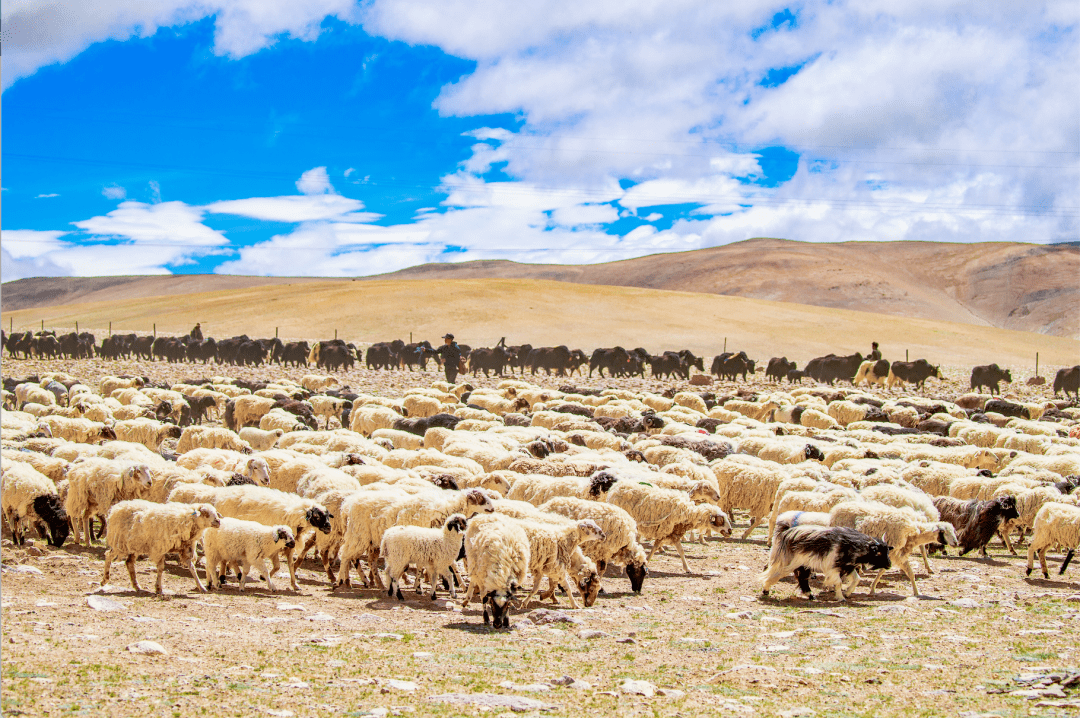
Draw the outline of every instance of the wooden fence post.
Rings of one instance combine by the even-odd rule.
[[[909,361],[909,350],[906,349],[905,352],[905,360],[906,362]]]
[[[1035,372],[1035,376],[1039,376],[1039,373],[1038,369],[1039,365],[1039,352],[1036,352]]]
[[[156,323],[154,323],[153,326],[153,335],[156,339]]]
[[[338,338],[338,331],[335,327],[335,338],[334,336],[335,342]]]
[[[110,338],[112,335],[111,321],[109,321],[109,327],[108,329],[109,333]]]
[[[279,334],[279,328],[277,327],[275,327],[275,338],[278,338]]]
[[[726,353],[727,339],[727,337],[725,337],[724,340],[724,347],[723,352]]]

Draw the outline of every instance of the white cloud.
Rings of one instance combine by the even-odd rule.
[[[103,187],[101,192],[103,196],[109,199],[125,199],[127,194],[125,188],[115,183],[114,184]]]
[[[54,251],[66,245],[58,239],[69,233],[61,231],[16,230],[3,230],[0,234],[0,245],[9,256],[19,259],[40,257]]]
[[[162,202],[160,184],[155,180],[150,180],[149,183],[151,199],[151,203],[158,203]]]
[[[355,168],[351,167],[349,167],[344,171],[343,175],[345,178],[349,178],[351,174],[355,173]]]
[[[304,222],[348,217],[353,221],[370,221],[377,219],[379,215],[359,212],[364,206],[362,202],[338,195],[312,195],[298,196],[289,196],[218,201],[205,206],[206,210],[211,213],[236,215],[277,222]]]
[[[325,166],[320,166],[304,172],[296,183],[297,188],[301,193],[306,195],[333,194],[335,191],[331,183]]]
[[[39,2],[35,0],[6,0],[0,12],[0,23],[4,28],[4,62],[3,85],[5,89],[18,79],[31,75],[39,68],[50,64],[66,62],[94,43],[110,39],[125,40],[133,36],[148,37],[159,28],[185,24],[211,15],[215,20],[214,53],[241,58],[273,44],[281,35],[311,40],[318,36],[322,20],[331,15],[347,21],[356,19],[357,6],[354,0],[309,0],[302,2],[287,0],[99,0],[95,2]]]
[[[49,193],[45,194],[40,194],[34,197],[35,199],[46,198],[52,198],[61,196],[57,193]]]

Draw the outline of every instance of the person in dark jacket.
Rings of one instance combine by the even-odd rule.
[[[444,345],[438,350],[442,358],[444,366],[446,381],[452,384],[456,382],[456,378],[458,374],[461,357],[461,349],[454,340],[454,335],[449,333],[443,336],[444,341]]]
[[[195,342],[203,342],[203,335],[201,329],[201,323],[197,323],[190,332],[189,335],[190,341]]]
[[[872,342],[872,350],[870,354],[867,358],[868,361],[877,361],[881,359],[882,355],[880,351],[878,342]]]

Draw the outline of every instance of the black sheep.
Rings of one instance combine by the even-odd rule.
[[[961,555],[978,548],[981,556],[986,557],[986,546],[998,531],[1004,521],[1018,518],[1015,496],[1004,496],[991,500],[984,501],[976,499],[965,501],[949,497],[939,496],[933,499],[934,506],[938,509],[942,520],[952,524],[956,531]]]

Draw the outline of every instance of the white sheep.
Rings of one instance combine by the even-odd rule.
[[[603,531],[605,538],[583,544],[581,548],[585,555],[596,562],[599,575],[604,575],[607,564],[611,563],[624,566],[634,592],[640,593],[644,579],[648,572],[646,552],[637,539],[637,526],[632,516],[622,508],[609,504],[569,497],[559,497],[550,500],[539,507],[539,511],[554,513],[575,520],[592,519]],[[502,502],[496,502],[498,511]]]
[[[185,454],[198,448],[219,449],[224,449],[250,455],[253,449],[249,443],[238,436],[236,432],[224,427],[194,426],[184,428],[179,438],[176,449],[176,454]]]
[[[61,547],[69,534],[69,521],[58,496],[56,487],[52,480],[27,463],[5,461],[0,486],[0,507],[11,531],[13,543],[23,545],[23,520],[36,525],[42,536],[46,535],[41,525],[48,531],[49,545]]]
[[[280,429],[284,432],[305,432],[309,431],[309,427],[305,424],[295,415],[279,407],[270,410],[259,419],[258,428],[264,431],[272,431],[276,429]]]
[[[617,476],[607,471],[599,471],[589,477],[557,477],[538,475],[524,475],[516,479],[506,498],[525,501],[538,506],[555,497],[564,496],[602,501],[607,493],[618,480]]]
[[[270,480],[270,469],[265,459],[260,456],[249,456],[241,453],[223,449],[212,449],[200,448],[187,452],[177,459],[176,464],[181,467],[193,470],[206,466],[225,471],[241,473],[252,479],[258,484],[264,486],[268,485]]]
[[[494,515],[479,517],[470,521],[465,535],[464,546],[469,576],[469,583],[462,603],[463,607],[468,604],[473,594],[477,595],[484,605],[483,618],[485,625],[492,621],[494,628],[509,628],[508,611],[515,590],[524,585],[531,559],[529,538],[519,523],[505,516]]]
[[[73,442],[89,444],[115,439],[117,437],[110,426],[80,418],[70,418],[54,416],[50,416],[43,419],[53,437],[65,439]]]
[[[123,378],[112,376],[106,376],[101,379],[99,383],[100,393],[103,396],[109,396],[118,389],[127,388],[139,388],[144,386],[144,380],[139,377],[133,377]]]
[[[282,429],[264,430],[254,427],[245,427],[240,430],[238,435],[241,441],[246,442],[252,451],[265,451],[274,448],[278,441],[282,438],[285,433]]]
[[[1047,550],[1052,547],[1060,547],[1068,549],[1059,573],[1063,575],[1080,542],[1080,507],[1059,503],[1047,503],[1038,512],[1035,519],[1032,541],[1029,547],[1026,571],[1029,576],[1033,567],[1034,556],[1038,554],[1044,578],[1049,578],[1045,557]]]
[[[81,542],[81,533],[85,530],[86,542],[88,546],[93,536],[91,530],[91,520],[96,517],[103,520],[113,505],[126,500],[143,498],[148,494],[152,479],[149,468],[144,464],[123,462],[100,458],[89,458],[72,463],[67,474],[68,490],[64,506],[74,529],[74,538],[77,544]]]
[[[396,421],[403,418],[400,413],[388,407],[376,404],[357,405],[358,400],[354,402],[354,406],[350,413],[350,430],[359,434],[370,437],[376,429],[390,429]]]
[[[212,589],[223,585],[223,578],[229,566],[236,568],[239,576],[239,590],[243,592],[252,568],[257,568],[266,579],[268,590],[275,591],[265,559],[276,557],[279,553],[295,548],[295,538],[290,528],[283,525],[269,526],[253,521],[224,517],[217,528],[206,528],[201,541],[205,555],[207,586]]]
[[[135,570],[135,561],[141,555],[147,555],[157,568],[155,593],[162,594],[162,579],[166,554],[179,553],[182,562],[186,564],[200,591],[206,591],[197,574],[194,563],[194,545],[205,529],[219,527],[221,517],[212,505],[204,504],[193,505],[172,503],[160,504],[142,500],[121,501],[111,508],[107,518],[110,529],[108,533],[102,587],[108,584],[112,561],[123,558],[126,562],[133,589],[139,591]]]
[[[401,578],[410,565],[417,566],[416,592],[421,593],[421,575],[425,569],[432,583],[431,600],[436,598],[438,578],[445,577],[450,587],[452,598],[456,599],[455,577],[452,568],[462,547],[467,521],[464,515],[455,513],[449,516],[440,528],[430,528],[418,526],[393,526],[384,533],[380,546],[380,553],[386,560],[385,575],[389,596],[396,595],[399,600],[403,600],[400,585]]]
[[[169,502],[196,503],[210,503],[224,516],[255,521],[271,526],[284,525],[293,530],[296,541],[301,541],[303,534],[309,530],[329,533],[331,516],[324,506],[312,499],[304,498],[266,487],[248,485],[220,488],[208,487],[197,484],[179,484],[169,496]],[[292,590],[299,590],[295,577],[295,567],[292,559],[293,549],[285,549]],[[272,572],[276,572],[280,565],[276,555],[273,560]]]
[[[115,422],[112,427],[117,440],[141,444],[152,451],[157,451],[165,439],[175,439],[181,437],[181,429],[174,424],[160,422],[156,420],[147,418],[141,418]]]
[[[381,543],[381,533],[377,544],[373,537],[374,517],[410,495],[402,490],[381,484],[376,484],[374,489],[368,486],[345,497],[341,506],[341,514],[345,522],[344,536],[339,553],[340,567],[337,585],[351,587],[351,568],[362,557],[368,557],[369,574],[360,573],[366,587],[381,581],[377,574],[373,557],[375,550]]]
[[[695,505],[687,495],[678,491],[663,489],[631,481],[618,481],[608,493],[607,503],[622,508],[634,518],[640,538],[653,541],[653,546],[646,560],[662,545],[672,543],[676,546],[685,571],[691,573],[682,548],[682,539],[688,531],[718,530],[723,536],[729,536],[731,532],[730,518],[720,509],[709,504]]]

